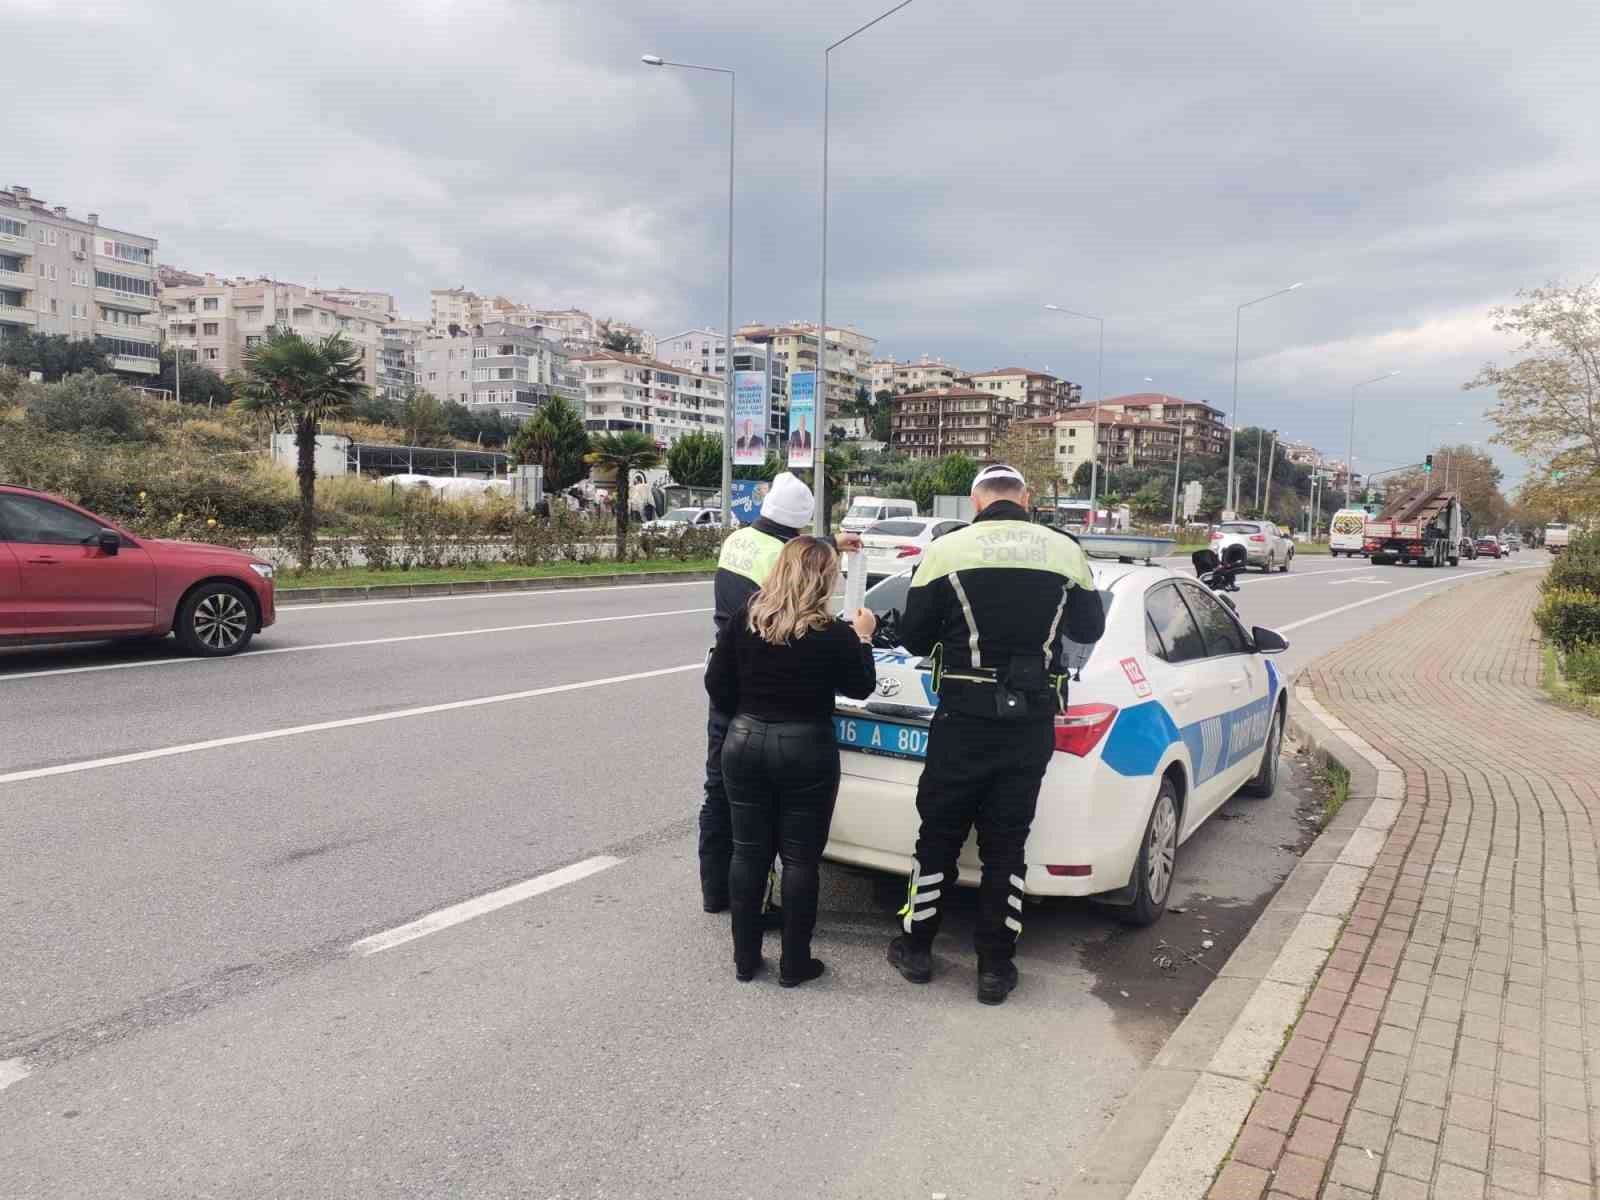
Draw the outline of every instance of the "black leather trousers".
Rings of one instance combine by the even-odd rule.
[[[730,725],[723,745],[722,772],[732,819],[733,850],[729,894],[736,965],[751,966],[760,958],[763,894],[775,852],[782,861],[782,963],[786,974],[797,974],[807,967],[818,904],[819,862],[827,837],[839,785],[840,765],[832,721],[768,722],[740,714]]]

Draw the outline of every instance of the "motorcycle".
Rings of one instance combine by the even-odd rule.
[[[1195,551],[1190,557],[1198,579],[1213,591],[1232,610],[1237,614],[1237,606],[1228,593],[1235,593],[1241,590],[1236,581],[1237,575],[1245,569],[1247,564],[1247,553],[1243,545],[1233,544],[1226,547],[1221,557],[1208,548]]]

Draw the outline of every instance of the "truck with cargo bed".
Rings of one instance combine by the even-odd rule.
[[[1374,565],[1409,562],[1428,567],[1459,564],[1468,517],[1454,492],[1425,491],[1388,503],[1380,515],[1366,519],[1364,534],[1364,549]]]

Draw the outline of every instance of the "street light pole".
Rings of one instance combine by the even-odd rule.
[[[1346,467],[1347,482],[1345,507],[1353,507],[1353,496],[1355,472],[1354,463],[1354,440],[1356,405],[1356,393],[1359,388],[1397,376],[1400,372],[1396,370],[1352,385],[1349,420],[1349,434]]]
[[[1104,397],[1103,375],[1104,321],[1101,317],[1074,311],[1052,303],[1043,305],[1048,310],[1070,317],[1094,321],[1098,326],[1097,375],[1097,392],[1092,419],[1093,424],[1090,451],[1091,481],[1089,497],[1090,515],[1090,527],[1092,531],[1096,510],[1098,445],[1098,416]]]
[[[1270,494],[1273,464],[1275,459],[1276,444],[1279,439],[1279,432],[1274,429],[1272,446],[1267,458],[1267,469],[1264,493],[1264,502],[1259,505],[1258,510],[1266,519],[1271,519],[1268,513],[1270,509]]]
[[[1235,492],[1235,447],[1237,431],[1237,414],[1240,347],[1243,309],[1287,293],[1297,290],[1303,286],[1303,282],[1296,282],[1288,287],[1243,303],[1236,307],[1236,332],[1233,379],[1232,410],[1230,425],[1229,454],[1225,503],[1233,508],[1237,507]]]
[[[832,51],[909,5],[913,0],[902,1],[826,47],[824,53],[824,97],[822,141],[820,304],[815,392],[817,434],[826,426],[826,339],[827,317],[828,225],[830,85]],[[819,536],[826,536],[828,513],[824,467],[826,438],[814,435],[814,485],[815,509],[813,532]]]
[[[732,455],[735,435],[734,422],[734,354],[733,323],[734,239],[736,72],[729,69],[669,61],[655,55],[643,55],[640,60],[647,65],[700,71],[727,75],[730,83],[729,110],[728,196],[725,330],[724,408],[721,482],[722,508],[721,519],[724,533],[731,528]]]

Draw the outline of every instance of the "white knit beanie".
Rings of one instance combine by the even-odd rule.
[[[810,489],[802,480],[786,470],[778,474],[773,480],[761,508],[761,516],[787,527],[798,529],[810,524],[814,515],[814,498]]]

